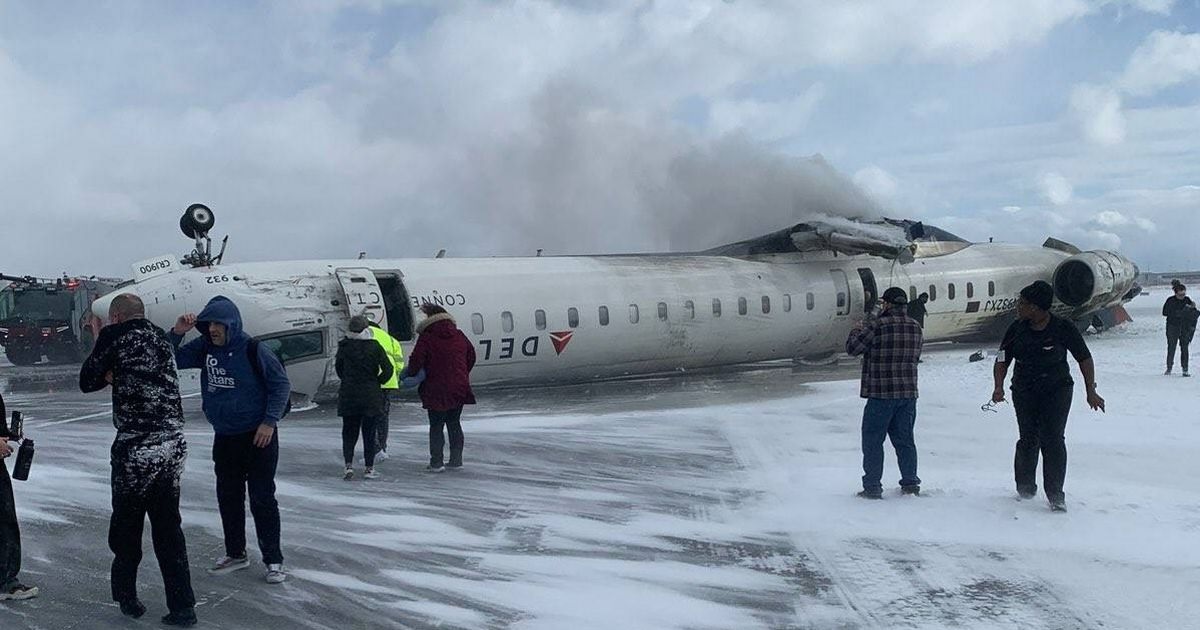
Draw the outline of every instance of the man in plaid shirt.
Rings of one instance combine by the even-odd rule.
[[[918,394],[918,366],[923,340],[920,324],[907,315],[907,296],[903,289],[894,286],[883,293],[881,312],[875,311],[851,331],[846,343],[846,352],[853,356],[862,356],[861,397],[867,399],[862,422],[863,490],[858,496],[870,499],[882,499],[883,445],[885,439],[889,437],[896,452],[901,476],[900,484],[903,494],[919,494],[920,480],[917,475],[917,452],[913,435]]]

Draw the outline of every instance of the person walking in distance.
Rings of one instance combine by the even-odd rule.
[[[418,390],[423,406],[427,411],[430,427],[430,462],[426,470],[442,473],[446,466],[457,469],[463,465],[464,434],[460,423],[464,405],[476,403],[470,384],[470,373],[476,361],[476,354],[471,343],[457,327],[453,318],[443,307],[425,303],[420,309],[427,317],[417,325],[418,339],[406,367],[406,376],[418,379],[425,374]],[[443,427],[450,436],[450,456],[448,464],[444,464],[444,446]]]
[[[280,512],[276,498],[275,476],[279,457],[278,424],[288,408],[290,384],[283,366],[273,353],[244,332],[241,315],[235,304],[223,295],[211,299],[199,316],[188,314],[180,316],[169,336],[176,349],[176,361],[180,369],[201,368],[201,389],[203,409],[215,433],[212,447],[218,504],[224,531],[226,554],[208,571],[213,574],[224,574],[249,567],[245,531],[245,506],[247,492],[268,583],[277,584],[287,579],[282,564]],[[184,336],[194,328],[200,332],[200,337],[181,345]]]
[[[381,346],[392,365],[392,377],[382,385],[383,410],[378,419],[376,437],[377,446],[376,461],[385,461],[388,457],[387,449],[390,420],[391,400],[390,395],[399,389],[401,376],[405,367],[403,351],[401,343],[388,332],[373,322],[369,322],[370,330],[375,341]]]
[[[349,480],[353,478],[353,456],[360,431],[363,439],[365,468],[364,475],[365,479],[375,479],[379,475],[374,469],[377,446],[377,424],[384,411],[384,392],[380,387],[394,377],[392,363],[382,347],[375,339],[366,317],[360,315],[350,318],[348,336],[340,341],[335,360],[335,368],[340,381],[338,403],[338,414],[343,420],[342,438],[345,464],[344,479]]]
[[[862,490],[857,496],[868,499],[882,499],[883,442],[890,438],[901,474],[900,487],[904,494],[919,495],[921,479],[917,476],[918,459],[914,436],[918,390],[918,367],[923,341],[921,327],[906,313],[907,295],[900,287],[891,287],[884,292],[882,304],[875,307],[863,322],[856,325],[846,340],[846,350],[849,355],[862,357],[861,397],[867,400],[863,413],[861,439],[863,469]]]
[[[1189,377],[1189,345],[1194,336],[1200,312],[1191,298],[1187,296],[1187,287],[1175,279],[1172,284],[1173,293],[1164,303],[1162,314],[1166,318],[1167,354],[1167,365],[1164,375],[1172,374],[1176,349],[1178,345],[1180,363],[1183,377]]]
[[[1079,330],[1071,321],[1055,316],[1050,312],[1054,295],[1052,286],[1044,281],[1037,281],[1021,290],[1017,303],[1018,320],[1009,327],[1001,344],[994,368],[994,388],[992,402],[1005,401],[1004,384],[1011,364],[1015,361],[1016,367],[1012,382],[1013,405],[1017,418],[1019,433],[1014,459],[1015,483],[1020,499],[1033,498],[1037,494],[1036,473],[1040,451],[1042,459],[1044,489],[1052,511],[1066,511],[1064,487],[1067,463],[1065,429],[1071,405],[1074,384],[1067,361],[1068,353],[1075,358],[1083,375],[1088,405],[1094,410],[1105,411],[1105,400],[1096,392],[1095,369],[1092,356]]]
[[[108,538],[114,557],[111,569],[111,593],[124,615],[139,619],[147,610],[137,595],[136,579],[142,555],[142,535],[145,519],[149,516],[153,545],[165,587],[169,614],[161,619],[167,625],[190,627],[197,623],[185,538],[181,526],[180,503],[180,481],[188,449],[183,431],[184,421],[173,349],[164,331],[145,319],[143,300],[132,294],[120,294],[110,302],[109,325],[103,328],[80,371],[80,389],[87,394],[112,386],[113,423],[118,432],[111,448],[112,513]]]

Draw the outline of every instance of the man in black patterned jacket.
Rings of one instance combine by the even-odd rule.
[[[112,594],[124,614],[139,619],[147,610],[137,597],[136,576],[142,553],[142,535],[145,518],[149,516],[154,549],[162,574],[170,613],[162,619],[166,625],[193,626],[196,622],[186,545],[180,519],[180,479],[188,450],[183,431],[184,422],[173,349],[164,331],[144,318],[144,305],[138,297],[125,293],[114,298],[109,310],[110,325],[103,328],[80,374],[80,386],[83,392],[95,392],[112,385],[113,421],[118,433],[111,449],[112,513],[108,542],[115,556],[112,565]]]
[[[920,480],[917,475],[917,452],[914,437],[918,391],[918,369],[923,341],[921,326],[906,313],[907,295],[902,288],[892,287],[884,292],[882,303],[865,321],[855,326],[846,341],[846,352],[853,356],[862,356],[861,397],[867,399],[862,422],[863,489],[858,496],[870,499],[882,499],[883,444],[889,438],[896,453],[901,476],[900,485],[904,494],[919,494]]]

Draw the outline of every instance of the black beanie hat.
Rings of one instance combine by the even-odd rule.
[[[1049,311],[1051,307],[1054,295],[1053,289],[1049,283],[1039,280],[1024,288],[1020,292],[1020,296],[1027,301],[1045,311]]]
[[[906,305],[908,302],[907,294],[904,290],[898,287],[891,287],[884,291],[882,298],[884,302],[894,305]]]

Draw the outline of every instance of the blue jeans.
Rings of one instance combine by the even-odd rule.
[[[864,411],[862,427],[863,476],[862,480],[864,491],[877,492],[882,490],[881,480],[883,472],[884,456],[883,445],[885,438],[889,438],[896,453],[901,476],[900,486],[917,486],[921,483],[917,475],[917,452],[913,434],[916,417],[916,399],[878,399],[872,398],[867,400]]]

